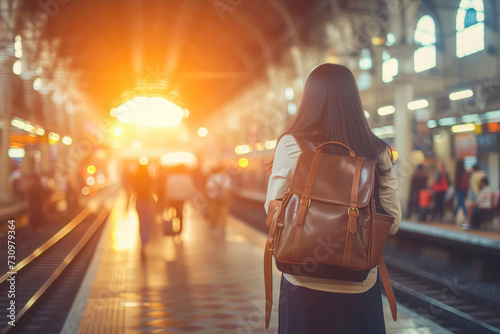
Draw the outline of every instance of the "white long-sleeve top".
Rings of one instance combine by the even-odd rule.
[[[298,157],[301,153],[300,149],[293,136],[286,135],[281,138],[276,147],[271,176],[269,180],[265,208],[267,214],[269,203],[271,200],[283,197],[285,191],[289,188]],[[370,272],[364,282],[357,282],[318,278],[284,274],[285,278],[292,284],[305,287],[312,289],[330,292],[349,293],[361,293],[367,291],[375,284],[377,277],[377,269],[373,268]],[[391,169],[386,175],[381,175],[379,181],[382,186],[379,190],[380,201],[382,206],[387,212],[396,218],[390,229],[389,234],[396,234],[401,218],[401,208],[399,199],[397,177],[390,157],[388,152],[384,152],[379,159],[382,169]]]

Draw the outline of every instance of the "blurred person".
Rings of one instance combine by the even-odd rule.
[[[450,181],[448,173],[446,171],[445,166],[443,162],[438,162],[438,169],[435,180],[432,186],[434,197],[434,204],[432,216],[432,220],[442,220],[444,216],[444,203],[445,197],[449,189],[450,185]]]
[[[164,195],[165,189],[165,183],[167,170],[165,166],[160,166],[157,170],[155,178],[155,193],[156,193],[158,197],[157,206],[158,213],[160,214],[163,212],[164,208],[165,199]]]
[[[14,170],[11,173],[9,177],[11,182],[12,182],[12,189],[14,197],[18,200],[22,200],[23,198],[23,193],[21,185],[22,174],[20,166],[16,166]]]
[[[68,202],[66,196],[67,186],[66,173],[56,169],[53,175],[53,186],[54,184],[53,190],[56,195],[53,202],[52,207],[53,205],[54,210],[61,211],[68,211]]]
[[[418,217],[418,221],[422,222],[426,222],[429,212],[431,212],[433,207],[433,193],[431,189],[430,188],[420,189],[418,196],[419,194],[418,203],[419,208]]]
[[[195,186],[198,191],[203,192],[205,189],[206,182],[207,176],[205,175],[200,167],[196,167],[192,172],[194,182]]]
[[[181,164],[170,169],[169,173],[167,173],[166,178],[164,196],[166,204],[165,208],[171,208],[175,209],[175,215],[171,218],[177,218],[179,221],[179,233],[182,233],[183,213],[185,201],[192,199],[195,191],[194,182],[185,165]]]
[[[272,173],[269,179],[265,208],[267,213],[270,200],[282,198],[290,185],[298,157],[302,153],[294,137],[312,142],[315,145],[330,141],[338,141],[351,147],[358,156],[372,159],[379,162],[377,170],[379,181],[376,186],[382,208],[396,218],[388,233],[396,234],[401,217],[401,209],[399,200],[397,178],[394,170],[392,152],[388,144],[374,135],[367,122],[355,79],[351,71],[344,66],[332,64],[323,64],[313,70],[306,81],[301,104],[291,125],[278,139],[272,166]],[[316,334],[351,333],[386,333],[382,303],[380,279],[375,267],[363,282],[344,281],[283,274],[281,280],[279,311],[279,334],[312,333]]]
[[[121,176],[121,182],[125,190],[126,196],[126,208],[128,209],[130,202],[131,196],[133,192],[132,182],[133,174],[130,169],[132,167],[129,165],[125,165],[122,167]]]
[[[155,218],[155,201],[152,193],[153,183],[148,170],[148,165],[139,164],[135,173],[131,176],[130,183],[132,192],[136,197],[136,208],[139,220],[140,236],[142,245],[141,250],[141,254],[144,259],[145,255],[145,247],[149,240],[152,225]]]
[[[410,218],[413,213],[419,214],[421,208],[419,204],[419,197],[420,191],[427,187],[428,178],[428,174],[423,165],[419,164],[416,169],[412,177],[410,189],[410,195],[408,211],[406,215],[407,218]]]
[[[45,188],[51,193],[53,193],[55,192],[56,184],[53,173],[46,172],[45,173],[41,173],[39,177],[40,181]]]
[[[475,201],[477,198],[480,192],[480,181],[486,176],[484,171],[480,170],[478,165],[476,163],[472,168],[472,172],[470,178],[470,192],[471,198],[470,196],[471,201]]]
[[[37,174],[33,174],[29,176],[29,185],[26,190],[26,198],[27,198],[29,207],[28,208],[29,224],[37,233],[41,233],[46,222],[45,207],[47,200],[48,196],[50,193],[48,189],[42,184],[41,177]]]
[[[467,220],[467,216],[468,212],[466,206],[465,201],[469,187],[469,174],[466,172],[463,159],[459,159],[456,163],[455,174],[455,180],[454,184],[455,190],[455,194],[457,201],[456,205],[453,211],[453,221],[455,221],[459,210],[462,209],[464,216],[464,220]]]
[[[209,176],[208,176],[205,187],[205,191],[209,200],[209,219],[211,228],[220,228],[225,231],[227,217],[229,213],[231,181],[229,174],[225,172],[221,165],[214,168]]]
[[[75,183],[74,179],[70,173],[66,172],[64,175],[65,187],[64,186],[65,191],[65,195],[67,206],[67,211],[72,211],[78,208],[78,194]]]
[[[463,223],[462,228],[464,229],[474,228],[476,229],[480,227],[480,224],[483,218],[483,210],[491,209],[493,205],[493,193],[489,186],[489,182],[488,178],[484,177],[479,182],[480,191],[476,200],[469,204],[468,210],[470,213],[468,221],[468,225]]]
[[[51,214],[55,213],[57,210],[57,201],[55,201],[53,195],[56,194],[57,186],[56,181],[52,172],[46,172],[38,174],[38,178],[42,186],[45,190],[46,197],[44,208],[46,213]]]
[[[191,175],[192,175],[195,187],[195,193],[193,199],[192,198],[193,207],[197,210],[202,214],[204,218],[208,220],[209,216],[209,203],[208,198],[206,195],[206,180],[208,176],[202,170],[198,165],[197,167],[192,170]]]

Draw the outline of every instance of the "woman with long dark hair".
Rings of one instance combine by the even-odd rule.
[[[355,79],[350,70],[344,66],[332,64],[324,64],[314,68],[306,82],[302,100],[297,114],[289,128],[278,138],[271,175],[269,180],[266,204],[266,211],[271,200],[282,197],[289,186],[298,157],[301,152],[296,139],[310,142],[316,145],[329,141],[341,142],[352,148],[358,156],[378,161],[378,182],[377,186],[381,207],[397,218],[390,230],[390,234],[396,234],[401,217],[397,180],[394,170],[391,150],[387,143],[375,136],[371,130],[366,119]],[[283,274],[281,281],[279,313],[279,333],[385,333],[385,327],[382,304],[380,283],[378,277],[377,268],[373,268],[363,282],[345,281]],[[342,149],[334,148],[330,153],[346,154]]]

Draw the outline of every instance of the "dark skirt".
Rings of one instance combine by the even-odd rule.
[[[364,293],[354,294],[335,293],[320,291],[293,285],[282,276],[280,291],[279,314],[279,334],[306,334],[310,333],[319,334],[331,334],[335,333],[350,334],[386,334],[383,312],[380,281],[378,277],[376,284],[369,290]]]

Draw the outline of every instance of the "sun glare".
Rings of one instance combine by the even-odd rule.
[[[184,116],[184,109],[162,97],[146,97],[140,96],[126,102],[112,110],[111,115],[115,115],[121,123],[126,123],[135,122],[138,124],[149,127],[177,127],[181,123]]]
[[[180,152],[170,152],[165,154],[160,157],[160,163],[163,165],[168,166],[172,166],[182,164],[189,166],[195,166],[197,163],[197,159],[195,155],[191,153],[187,152],[183,152],[179,151]]]

